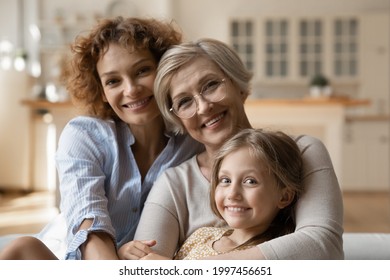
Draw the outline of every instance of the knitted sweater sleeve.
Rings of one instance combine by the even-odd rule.
[[[180,225],[177,215],[177,207],[172,194],[171,195],[170,181],[164,172],[156,181],[149,195],[142,212],[139,224],[138,224],[134,239],[137,240],[156,240],[157,244],[152,249],[157,253],[166,257],[173,258],[174,255],[178,246]]]

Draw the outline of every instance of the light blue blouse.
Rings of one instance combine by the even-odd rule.
[[[140,173],[130,146],[135,143],[135,139],[127,124],[120,122],[108,121],[90,117],[79,116],[70,121],[64,129],[61,135],[56,155],[56,164],[60,181],[61,204],[60,208],[68,229],[66,259],[81,259],[81,253],[79,248],[86,240],[89,232],[102,231],[111,235],[118,248],[125,243],[133,239],[143,206],[147,196],[154,182],[161,172],[170,167],[175,166],[203,150],[203,146],[188,136],[165,134],[169,138],[168,144],[153,164],[143,180]],[[87,230],[76,231],[84,219],[93,219],[93,225]]]

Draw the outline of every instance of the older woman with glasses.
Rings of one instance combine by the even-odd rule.
[[[214,155],[225,141],[242,129],[252,127],[244,111],[244,103],[250,92],[251,73],[247,71],[236,53],[225,44],[215,40],[203,39],[193,43],[185,43],[174,47],[166,52],[160,62],[155,83],[155,94],[158,105],[171,130],[177,133],[188,133],[195,139],[205,145],[205,151],[193,157],[177,167],[169,169],[159,177],[148,197],[135,236],[135,241],[125,244],[119,251],[120,257],[130,259],[173,258],[177,250],[195,229],[206,226],[222,226],[223,222],[214,215],[209,204],[210,178]],[[297,203],[296,214],[296,228],[293,233],[268,241],[246,250],[219,255],[220,259],[342,259],[343,207],[341,193],[329,155],[323,143],[311,136],[299,136],[294,138],[300,148],[303,160],[303,181],[305,192]]]

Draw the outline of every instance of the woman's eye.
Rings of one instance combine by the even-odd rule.
[[[201,93],[204,94],[206,94],[212,92],[216,89],[217,89],[220,83],[220,82],[216,80],[212,80],[208,82],[202,87]]]
[[[116,85],[114,84],[118,83],[119,80],[117,79],[109,79],[105,81],[104,85],[109,86]]]
[[[149,73],[153,70],[153,68],[149,66],[147,66],[140,68],[137,72],[137,76],[141,76]]]
[[[186,97],[181,98],[176,102],[176,106],[175,106],[177,110],[184,109],[185,109],[185,108],[190,106],[193,100],[193,99],[192,95],[190,98],[190,96],[186,96]]]

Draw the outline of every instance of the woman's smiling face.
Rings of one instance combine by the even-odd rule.
[[[188,119],[180,119],[187,132],[195,139],[211,149],[218,149],[224,141],[238,131],[240,125],[240,121],[245,115],[243,103],[244,99],[236,86],[232,84],[231,80],[227,78],[217,65],[205,57],[198,56],[180,68],[178,72],[172,77],[170,94],[173,101],[183,94],[197,95],[206,82],[212,79],[220,80],[225,79],[224,86],[226,93],[225,98],[218,102],[213,103],[205,101],[202,97],[196,97],[197,105],[197,110],[194,116]]]
[[[97,64],[97,69],[102,85],[104,93],[104,100],[108,102],[120,119],[131,125],[144,125],[161,115],[154,98],[153,86],[156,74],[156,63],[154,58],[148,50],[138,50],[130,51],[116,44],[110,44],[108,50],[99,60]]]

